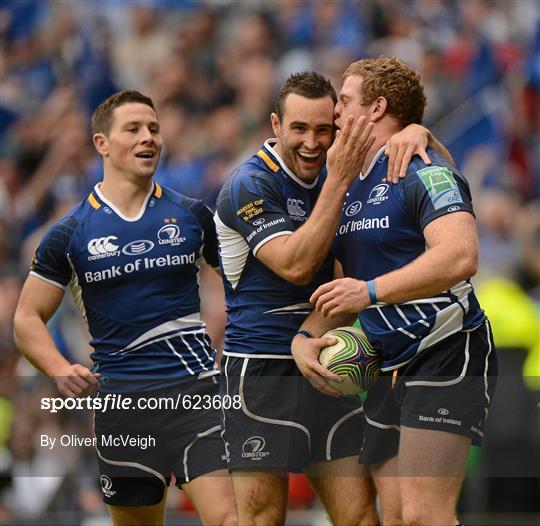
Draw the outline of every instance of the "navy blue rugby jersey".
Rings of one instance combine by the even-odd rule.
[[[228,318],[224,353],[228,355],[263,357],[292,358],[290,351],[291,340],[312,307],[308,300],[315,288],[333,278],[333,258],[328,256],[311,284],[307,286],[297,286],[281,278],[256,258],[257,251],[268,241],[278,236],[291,234],[307,220],[314,206],[323,182],[323,176],[319,176],[312,184],[305,184],[286,167],[273,148],[276,140],[267,140],[259,152],[237,168],[225,183],[218,197],[215,218],[218,236],[220,257],[224,279]]]
[[[126,218],[101,194],[98,185],[88,197],[53,226],[44,237],[36,253],[30,273],[61,288],[70,288],[75,300],[88,324],[94,351],[91,356],[99,372],[111,381],[102,385],[102,391],[134,391],[165,387],[193,376],[217,373],[214,363],[214,352],[199,314],[200,304],[198,285],[199,264],[204,260],[214,267],[218,267],[217,242],[212,213],[203,203],[154,184],[136,218]]]
[[[345,276],[367,281],[404,266],[419,257],[425,250],[424,227],[433,220],[443,215],[459,211],[473,212],[470,190],[467,181],[436,151],[429,149],[432,166],[425,165],[419,156],[414,157],[403,180],[397,185],[385,182],[387,170],[387,158],[382,147],[366,173],[352,184],[347,195],[333,249],[335,257],[342,263]],[[360,312],[359,320],[370,342],[382,354],[382,370],[391,370],[406,364],[418,353],[456,332],[477,327],[484,319],[484,314],[479,305],[470,281],[466,280],[434,297],[415,300],[401,304],[389,304],[379,303]]]

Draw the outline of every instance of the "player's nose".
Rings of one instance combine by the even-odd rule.
[[[143,143],[153,142],[154,138],[154,136],[148,127],[144,127],[142,128],[141,129],[141,134],[140,138]]]
[[[316,134],[313,132],[309,132],[305,134],[303,142],[304,147],[309,150],[316,150],[318,147],[318,140]]]

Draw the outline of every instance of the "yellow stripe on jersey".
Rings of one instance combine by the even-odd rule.
[[[279,166],[274,162],[272,160],[262,149],[258,151],[258,156],[262,158],[263,160],[267,165],[273,172],[277,172],[279,170]]]
[[[98,209],[99,209],[101,205],[100,204],[96,199],[93,194],[92,192],[88,197],[88,200],[93,208]]]
[[[160,185],[156,183],[155,184],[155,195],[157,198],[161,198],[162,194],[162,189]]]

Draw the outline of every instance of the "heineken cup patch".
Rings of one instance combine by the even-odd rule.
[[[452,172],[448,168],[436,166],[434,167],[426,167],[416,172],[427,190],[435,209],[439,209],[447,206],[464,203],[463,202],[459,189]]]

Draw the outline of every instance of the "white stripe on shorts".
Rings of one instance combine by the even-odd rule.
[[[96,451],[99,457],[106,463],[113,465],[120,466],[133,467],[142,470],[151,474],[155,476],[162,481],[162,482],[166,488],[167,484],[165,478],[158,472],[149,467],[135,462],[123,461],[114,461],[103,457],[96,444]],[[94,436],[97,436],[95,430],[95,413],[94,411],[93,420],[93,426]]]
[[[372,420],[365,415],[365,416],[367,423],[375,427],[377,427],[381,429],[394,429],[398,431],[399,433],[400,429],[400,425],[397,425],[383,424],[379,422]]]
[[[190,442],[186,447],[184,451],[183,463],[184,469],[184,476],[186,483],[190,482],[188,471],[188,454],[189,450],[199,439],[211,434],[216,431],[220,430],[220,425],[217,425],[210,428],[205,431],[198,433]]]
[[[487,419],[489,409],[488,408],[491,401],[488,391],[488,363],[489,357],[492,351],[492,347],[489,326],[489,322],[486,318],[485,324],[486,332],[486,336],[488,343],[488,351],[486,355],[485,361],[484,374],[485,392],[485,396],[487,400],[487,404],[485,408],[485,418]]]
[[[363,407],[360,407],[353,410],[342,417],[333,425],[329,433],[327,438],[326,449],[326,458],[328,461],[332,461],[331,454],[331,448],[333,437],[338,428],[347,420],[356,414],[363,412]]]
[[[103,457],[96,445],[96,450],[98,455],[105,463],[116,466],[120,466],[131,467],[139,469],[149,473],[155,476],[160,479],[166,488],[167,485],[166,480],[160,473],[149,467],[135,462],[123,461],[114,461]]]
[[[413,386],[421,386],[444,387],[454,385],[459,383],[465,378],[469,362],[470,357],[469,348],[470,334],[468,331],[466,334],[466,342],[464,351],[465,353],[465,357],[463,369],[458,377],[448,381],[411,381],[405,382],[406,387]]]
[[[296,422],[277,419],[274,419],[256,415],[247,409],[244,394],[244,380],[246,371],[250,358],[243,358],[244,362],[241,370],[239,392],[243,412],[249,417],[255,420],[271,424],[293,427],[302,430],[307,436],[308,446],[311,450],[311,439],[309,430],[304,426]]]
[[[230,458],[229,445],[225,438],[226,422],[226,413],[224,408],[224,404],[222,404],[221,411],[222,409],[223,417],[221,429],[221,436],[224,443],[227,462],[229,462]],[[224,371],[226,391],[225,395],[227,399],[231,399],[229,393],[229,388],[228,367],[229,357],[227,356],[224,367]]]

